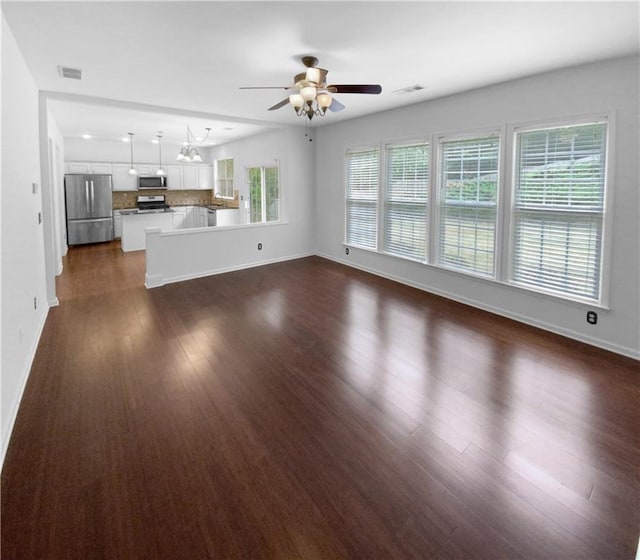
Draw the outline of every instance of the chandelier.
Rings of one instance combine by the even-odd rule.
[[[194,162],[203,162],[198,150],[192,146],[193,141],[202,142],[206,141],[212,128],[205,128],[207,134],[203,137],[195,137],[189,127],[187,125],[187,137],[176,158],[177,161]]]

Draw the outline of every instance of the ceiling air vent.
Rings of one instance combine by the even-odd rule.
[[[81,80],[82,78],[82,70],[73,68],[58,66],[59,74],[65,78]]]
[[[420,85],[416,84],[413,85],[393,91],[394,94],[400,94],[398,95],[404,94],[413,93],[424,89],[424,87]]]

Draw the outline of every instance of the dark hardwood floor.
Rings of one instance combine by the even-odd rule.
[[[2,559],[10,560],[45,559],[332,559],[634,559],[640,527],[640,384],[639,363],[317,258],[309,258],[145,290],[143,252],[123,254],[116,243],[70,249],[58,286],[60,306],[50,310],[2,471]]]

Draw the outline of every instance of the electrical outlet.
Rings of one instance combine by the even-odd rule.
[[[34,297],[33,304],[34,302],[34,309],[38,310],[37,309],[37,297]]]
[[[346,247],[345,250],[345,254],[348,255],[349,255],[350,249],[349,251],[349,247]]]
[[[38,224],[42,224],[42,213],[40,212],[38,212]]]
[[[258,243],[258,250],[262,250],[262,243]]]
[[[593,325],[597,324],[598,318],[597,313],[594,311],[588,311],[586,317],[586,319],[588,323]]]
[[[37,194],[38,190],[38,184],[34,182],[33,184],[32,182],[32,192],[33,194]]]

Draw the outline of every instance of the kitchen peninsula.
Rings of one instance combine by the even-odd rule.
[[[164,231],[173,229],[173,211],[169,210],[163,212],[147,213],[140,213],[135,209],[120,211],[122,218],[122,228],[121,247],[123,252],[141,250],[145,250],[145,228],[152,227],[159,227]]]

